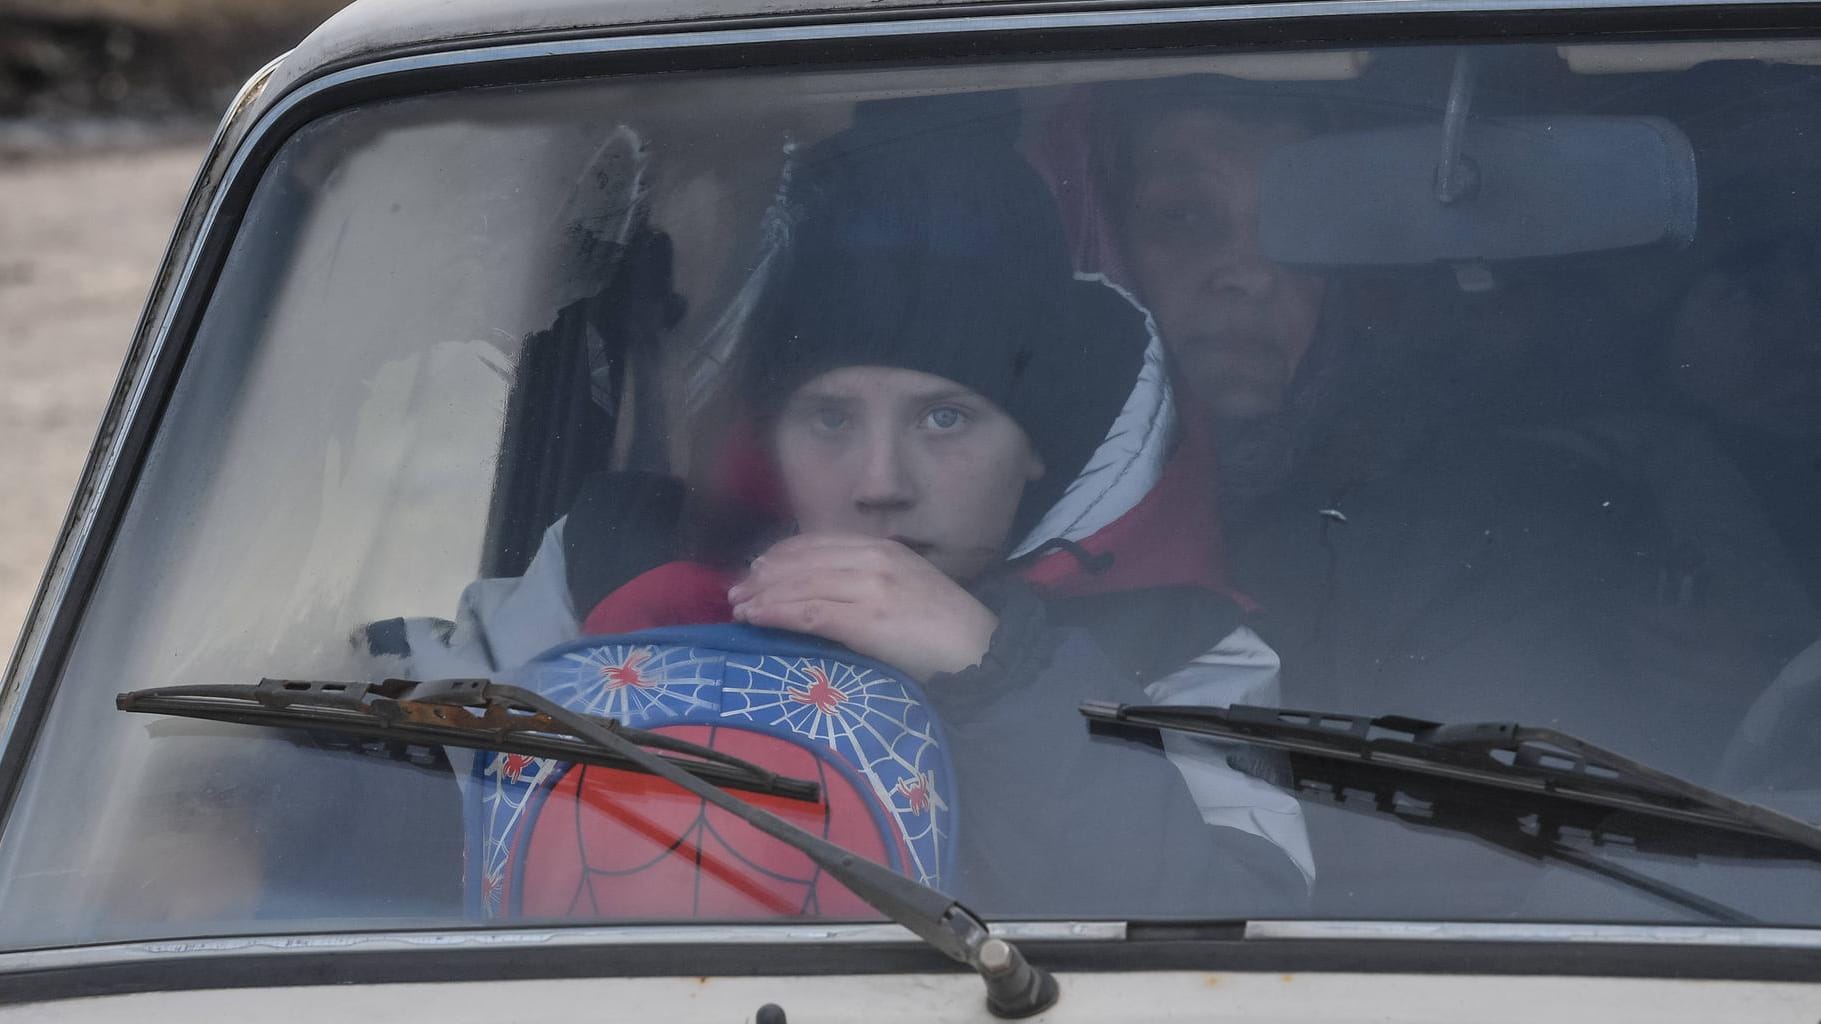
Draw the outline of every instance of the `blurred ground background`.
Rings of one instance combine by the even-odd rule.
[[[0,0],[0,664],[13,645],[53,542],[153,274],[214,122],[244,79],[343,4],[346,0]]]

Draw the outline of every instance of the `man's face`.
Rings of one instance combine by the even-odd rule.
[[[1224,418],[1257,418],[1280,410],[1299,364],[1313,339],[1324,287],[1320,276],[1287,268],[1263,258],[1257,245],[1258,176],[1261,162],[1274,148],[1307,137],[1309,131],[1291,121],[1251,122],[1216,111],[1185,111],[1151,118],[1134,133],[1121,225],[1122,245],[1137,288],[1152,311],[1178,368],[1179,382],[1209,414]]]
[[[1012,522],[1027,484],[1040,478],[1045,470],[1022,428],[991,401],[946,378],[911,370],[879,367],[850,367],[827,372],[797,389],[780,414],[773,438],[787,498],[802,533],[847,532],[900,540],[954,579],[970,581],[1004,556]]]

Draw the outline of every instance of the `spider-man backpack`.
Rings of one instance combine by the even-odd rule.
[[[815,803],[734,790],[735,795],[847,848],[939,889],[952,872],[956,817],[953,772],[939,723],[916,684],[891,668],[814,638],[738,625],[707,625],[584,639],[552,649],[505,677],[580,711],[721,750],[784,775],[819,782],[823,799]],[[661,779],[637,773],[510,754],[482,754],[475,759],[465,805],[469,912],[482,917],[628,919],[872,917],[877,914],[796,850]]]

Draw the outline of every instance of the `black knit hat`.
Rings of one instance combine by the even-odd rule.
[[[963,96],[863,103],[853,127],[814,147],[802,163],[792,195],[793,223],[786,249],[754,312],[740,384],[743,397],[760,414],[773,413],[803,384],[823,373],[850,365],[915,369],[952,380],[995,402],[1023,428],[1047,468],[1043,479],[1027,491],[1014,530],[1027,530],[1060,496],[1095,451],[1135,385],[1148,336],[1141,313],[1106,285],[1075,280],[1055,204],[1044,182],[1014,148],[1017,114],[1005,96]]]

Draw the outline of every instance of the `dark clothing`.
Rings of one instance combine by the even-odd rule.
[[[1720,445],[1748,482],[1791,560],[1792,567],[1816,605],[1821,607],[1821,529],[1816,529],[1817,510],[1821,510],[1821,442],[1809,439],[1791,439],[1736,425],[1721,425],[1715,429]]]
[[[1282,657],[1285,705],[1364,715],[1400,715],[1443,722],[1510,721],[1559,729],[1698,781],[1709,781],[1746,708],[1769,680],[1776,653],[1805,635],[1799,590],[1774,577],[1784,568],[1751,523],[1749,492],[1708,470],[1699,435],[1662,424],[1585,423],[1545,430],[1493,432],[1451,440],[1391,471],[1339,485],[1307,474],[1277,493],[1234,539],[1234,580],[1264,608],[1254,626]],[[1573,900],[1611,898],[1615,916],[1655,915],[1663,906],[1611,885],[1567,897],[1562,872],[1520,862],[1467,837],[1444,835],[1311,802],[1306,805],[1320,873],[1314,902],[1317,914],[1422,916],[1445,878],[1448,913],[1458,916],[1604,916],[1609,909]],[[1734,677],[1716,680],[1676,672],[1680,653],[1702,648],[1711,636],[1698,625],[1707,613],[1751,624],[1770,659],[1741,659]],[[1644,628],[1662,611],[1688,612],[1691,632],[1670,636]]]
[[[1454,441],[1395,472],[1334,489],[1309,479],[1286,487],[1235,542],[1235,580],[1264,606],[1255,626],[1284,659],[1286,699],[1293,704],[1365,714],[1400,714],[1443,721],[1506,719],[1563,729],[1697,777],[1708,770],[1726,739],[1727,723],[1712,717],[1728,707],[1735,719],[1769,677],[1761,672],[1720,693],[1678,692],[1669,680],[1637,674],[1634,643],[1641,619],[1661,608],[1711,609],[1760,627],[1771,662],[1789,657],[1810,637],[1798,590],[1769,577],[1783,567],[1719,500],[1738,497],[1731,487],[1656,480],[1625,468],[1592,426],[1574,430],[1492,433]],[[1692,446],[1663,444],[1660,460],[1687,467],[1696,461]]]
[[[1234,580],[1262,604],[1254,626],[1284,659],[1284,706],[1363,715],[1401,715],[1444,722],[1510,720],[1587,732],[1596,741],[1633,721],[1633,700],[1595,676],[1606,649],[1591,618],[1625,569],[1615,526],[1627,512],[1622,497],[1591,472],[1573,480],[1559,472],[1562,461],[1540,446],[1490,444],[1441,453],[1396,472],[1341,487],[1306,475],[1264,502],[1234,543]],[[1449,913],[1503,917],[1518,908],[1530,887],[1529,870],[1470,840],[1437,834],[1416,838],[1401,824],[1307,801],[1305,805],[1319,872],[1314,900],[1317,914],[1422,917],[1438,879],[1446,879]]]
[[[1090,733],[1076,708],[1085,699],[1149,702],[1131,667],[1118,667],[1089,629],[1052,624],[1045,602],[1016,581],[1002,581],[979,595],[1000,615],[1001,625],[981,666],[931,680],[924,690],[946,725],[959,782],[963,834],[968,837],[959,861],[957,895],[988,916],[1042,909],[1047,913],[1076,917],[1207,917],[1282,916],[1299,912],[1307,898],[1304,878],[1282,851],[1256,835],[1203,823],[1178,770],[1166,759],[1153,736]],[[1125,595],[1124,609],[1180,619],[1183,606],[1170,590]],[[1229,610],[1223,627],[1219,618],[1202,621],[1225,632],[1238,622],[1237,610]],[[1219,635],[1200,638],[1198,652],[1217,642]]]

